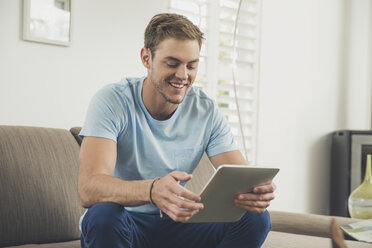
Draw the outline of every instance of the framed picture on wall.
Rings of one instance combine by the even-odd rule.
[[[25,40],[44,43],[67,46],[71,45],[71,4],[72,0],[24,0],[23,27],[23,39]]]

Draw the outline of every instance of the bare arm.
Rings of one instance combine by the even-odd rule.
[[[239,150],[234,150],[236,151],[231,151],[216,155],[212,157],[210,157],[210,160],[213,165],[216,169],[221,165],[226,164],[245,165],[247,164],[243,156]]]
[[[149,203],[150,186],[153,180],[125,181],[111,176],[115,167],[117,154],[116,143],[110,139],[91,137],[84,137],[80,152],[80,164],[78,186],[79,197],[82,206],[86,208],[101,202],[114,202],[126,206],[137,206]],[[153,202],[166,213],[175,221],[184,221],[188,219],[204,206],[196,202],[200,201],[200,197],[184,188],[178,183],[181,181],[188,181],[192,176],[184,172],[175,171],[170,173],[154,183],[152,194]],[[186,199],[181,199],[177,196],[183,196]]]
[[[81,205],[86,208],[98,203],[110,201],[127,206],[136,206],[145,204],[149,202],[149,190],[152,180],[132,181],[126,181],[113,177],[112,176],[115,166],[117,154],[116,143],[110,139],[93,137],[85,137],[82,143],[80,153],[80,163],[78,183],[78,192]]]
[[[247,193],[239,194],[234,198],[234,202],[236,206],[244,209],[249,211],[253,213],[260,213],[264,212],[274,198],[274,192],[276,188],[275,184],[271,180],[261,185],[254,187],[252,193]],[[210,162],[211,161],[215,168],[223,164],[228,164],[243,165],[247,163],[242,155],[239,150],[235,150],[237,151],[232,151],[223,153],[212,157],[210,157]]]

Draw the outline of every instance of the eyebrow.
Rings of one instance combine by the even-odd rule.
[[[182,61],[176,58],[171,56],[168,56],[163,59],[165,60],[171,60],[175,61],[179,63],[183,63]],[[192,63],[199,62],[199,58],[196,59],[188,62],[186,63]]]

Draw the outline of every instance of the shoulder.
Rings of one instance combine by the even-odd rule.
[[[140,82],[140,78],[123,78],[118,82],[105,85],[104,87],[99,90],[99,93],[103,94],[116,95],[114,94],[122,96],[127,94],[127,93],[131,91],[138,86],[139,82]]]
[[[214,108],[216,104],[214,100],[209,97],[204,91],[200,89],[195,87],[191,87],[188,92],[185,99],[188,104],[191,104],[204,106],[204,108]]]
[[[129,102],[127,101],[132,102],[133,100],[136,96],[137,89],[139,84],[141,80],[141,78],[124,78],[118,82],[106,85],[102,88],[96,93],[95,98],[99,98],[102,101],[104,101],[108,103],[114,103],[114,102],[118,103]]]
[[[212,117],[216,115],[218,111],[217,104],[214,100],[207,95],[204,91],[200,89],[195,87],[191,87],[188,92],[184,100],[183,104],[191,111],[195,113],[198,113],[203,116],[208,118]]]
[[[214,126],[217,125],[227,125],[227,122],[223,112],[221,112],[217,102],[206,94],[201,89],[195,88],[188,92],[185,104],[190,111],[191,112],[198,113],[199,117],[212,122]]]

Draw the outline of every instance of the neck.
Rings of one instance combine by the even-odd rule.
[[[178,104],[174,104],[167,101],[160,95],[158,94],[156,90],[152,84],[149,80],[149,78],[147,78],[143,83],[142,92],[141,94],[142,100],[147,110],[154,119],[159,120],[166,120],[170,118],[174,113],[178,106]]]
[[[172,115],[173,115],[175,111],[174,111],[171,113],[167,115],[167,114],[160,113],[156,113],[152,114],[149,110],[150,115],[155,119],[158,120],[166,120],[170,119]]]

